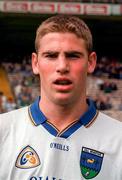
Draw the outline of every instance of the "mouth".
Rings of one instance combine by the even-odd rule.
[[[60,79],[56,79],[54,82],[55,88],[58,92],[61,92],[66,93],[71,91],[73,87],[73,84],[71,80],[64,78],[58,78]]]
[[[57,85],[61,85],[66,86],[67,85],[71,85],[73,83],[68,79],[56,79],[58,80],[54,81],[54,84]]]

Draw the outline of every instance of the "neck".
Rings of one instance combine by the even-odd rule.
[[[86,99],[80,101],[76,103],[72,104],[65,105],[61,105],[55,104],[49,101],[48,102],[43,100],[42,98],[39,105],[40,107],[40,108],[47,118],[49,122],[53,124],[59,131],[61,131],[74,122],[79,119],[79,118],[83,113],[87,111],[88,106],[86,102]]]

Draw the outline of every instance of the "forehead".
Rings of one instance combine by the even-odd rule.
[[[53,33],[49,33],[45,35],[41,38],[40,38],[38,43],[39,47],[39,49],[45,49],[49,48],[53,49],[68,48],[72,50],[72,49],[74,50],[75,49],[79,49],[79,50],[83,48],[86,49],[85,41],[81,38],[77,37],[74,33],[61,33],[55,32]]]

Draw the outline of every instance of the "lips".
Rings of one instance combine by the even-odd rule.
[[[73,84],[71,80],[67,78],[59,78],[54,81],[54,86],[56,90],[60,92],[65,92],[63,93],[71,91],[73,87]]]

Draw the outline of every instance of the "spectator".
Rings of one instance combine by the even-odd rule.
[[[12,98],[11,97],[7,99],[6,103],[4,103],[4,107],[2,108],[4,108],[4,112],[8,112],[13,110],[17,108],[16,105],[16,104]]]

